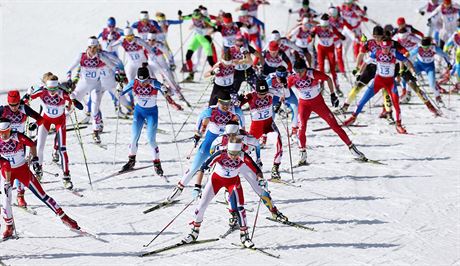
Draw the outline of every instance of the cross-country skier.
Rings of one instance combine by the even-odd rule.
[[[2,174],[1,182],[2,192],[2,213],[6,226],[3,236],[4,240],[12,237],[14,230],[14,223],[11,205],[12,193],[12,184],[16,178],[22,183],[39,199],[57,215],[60,217],[62,222],[71,229],[79,230],[80,229],[76,221],[67,216],[61,208],[52,197],[48,196],[41,186],[39,181],[30,170],[25,157],[25,147],[28,146],[33,157],[31,162],[34,169],[40,169],[38,160],[36,147],[34,142],[23,134],[12,131],[11,120],[4,118],[0,118],[0,156],[0,162]]]

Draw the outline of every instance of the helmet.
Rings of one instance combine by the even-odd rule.
[[[403,17],[399,17],[397,20],[397,24],[398,26],[401,25],[405,25],[406,23],[405,18]]]
[[[309,5],[309,0],[303,0],[302,3],[302,4],[304,7],[308,7]]]
[[[12,90],[8,92],[7,101],[9,105],[16,105],[20,103],[20,94],[18,90]]]
[[[137,79],[141,81],[144,81],[150,78],[150,74],[148,68],[143,66],[139,68],[138,67],[137,75]]]
[[[223,21],[225,24],[229,24],[233,22],[232,17],[233,16],[229,13],[225,13],[222,17]]]
[[[421,41],[421,46],[426,46],[424,47],[431,46],[432,42],[432,41],[431,37],[424,37]]]
[[[114,17],[109,17],[107,21],[107,26],[110,27],[115,27],[116,25],[116,21]]]
[[[277,41],[270,41],[268,49],[269,51],[274,52],[279,50],[279,45]]]
[[[256,92],[261,94],[265,94],[268,93],[269,90],[267,82],[263,79],[258,79],[256,82]]]
[[[445,5],[452,5],[452,1],[450,0],[444,0],[443,3]]]

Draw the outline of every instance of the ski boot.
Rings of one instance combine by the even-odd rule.
[[[99,133],[100,132],[96,130],[94,131],[93,131],[92,135],[93,139],[96,144],[100,144],[101,143],[101,139]]]
[[[193,82],[194,80],[194,72],[190,72],[187,77],[186,77],[184,81],[187,82]]]
[[[336,92],[339,97],[343,97],[344,95],[342,91],[339,87],[340,86],[336,86]]]
[[[14,226],[13,225],[9,225],[7,224],[4,232],[3,233],[3,240],[5,240],[9,239],[13,237],[14,230]]]
[[[62,180],[63,180],[63,184],[64,188],[68,190],[72,190],[73,188],[73,184],[71,180],[70,174],[68,173],[64,173],[64,176]]]
[[[406,89],[403,89],[402,94],[400,97],[400,103],[402,104],[406,104],[410,102],[411,96],[411,91],[407,91]]]
[[[344,103],[342,107],[341,106],[340,110],[342,113],[346,113],[348,111],[349,105],[348,103]]]
[[[191,243],[197,240],[197,239],[199,235],[200,227],[201,223],[192,222],[192,227],[191,232],[181,241],[184,243]]]
[[[272,218],[278,221],[284,222],[288,221],[288,218],[283,214],[275,207],[271,210],[272,216]]]
[[[162,167],[161,168],[161,164],[160,160],[155,160],[153,161],[154,167],[154,169],[157,175],[162,176],[163,176],[164,173]]]
[[[292,127],[291,130],[291,141],[295,143],[298,143],[298,138],[297,133],[298,131],[298,127]]]
[[[277,180],[281,179],[281,177],[279,171],[279,164],[273,164],[273,166],[271,172],[271,178],[273,179],[277,179]]]
[[[84,118],[78,123],[82,125],[83,124],[89,124],[91,116],[91,113],[87,112],[85,118]]]
[[[357,116],[356,118],[355,114],[352,114],[352,116],[348,118],[348,119],[343,122],[344,127],[345,126],[349,126],[353,124],[354,124],[355,120],[356,122]]]
[[[171,71],[173,71],[174,72],[176,68],[176,65],[173,63],[171,63],[169,67]]]
[[[402,125],[400,120],[396,122],[396,129],[398,133],[403,134],[407,134],[407,131],[406,130]]]
[[[267,135],[265,134],[263,135],[262,136],[259,140],[260,146],[261,150],[262,149],[265,147],[267,140]]]
[[[434,117],[441,116],[442,116],[442,112],[435,107],[433,105],[430,101],[427,101],[425,104],[429,110],[431,112],[436,116]]]
[[[435,100],[438,106],[443,107],[445,107],[445,105],[440,95],[438,96],[436,96]]]
[[[63,212],[62,213],[60,216],[61,220],[65,225],[71,229],[77,230],[81,229],[80,228],[75,220],[72,219]]]
[[[134,168],[136,160],[136,155],[131,155],[130,157],[129,155],[129,159],[128,162],[124,165],[123,166],[121,170],[119,171],[121,172],[125,172],[129,170],[132,170]]]
[[[229,218],[229,227],[233,229],[233,228],[237,228],[239,227],[237,213],[233,211],[230,211],[231,218]]]
[[[358,159],[361,160],[365,160],[366,158],[364,154],[358,150],[354,144],[350,144],[349,147],[349,149],[352,155]]]
[[[24,195],[24,191],[18,191],[17,196],[17,203],[19,207],[27,208],[27,202],[25,200]]]
[[[389,125],[394,125],[395,123],[395,121],[393,117],[392,112],[387,112],[386,117],[386,119]]]
[[[53,150],[52,156],[52,160],[54,163],[58,163],[59,161],[59,154],[58,150]]]
[[[168,195],[167,201],[172,201],[179,197],[181,194],[184,188],[184,185],[183,185],[179,182],[175,188],[174,189],[171,195],[169,197]]]
[[[298,163],[298,166],[302,166],[307,165],[307,154],[306,150],[301,150],[300,153],[300,157],[301,157]]]
[[[251,248],[254,247],[254,244],[250,238],[249,235],[247,228],[244,229],[246,230],[241,230],[240,233],[240,239],[243,246],[247,248]]]

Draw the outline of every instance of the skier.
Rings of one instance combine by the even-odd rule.
[[[11,122],[11,128],[15,131],[24,134],[25,130],[25,127],[29,125],[29,130],[35,131],[38,125],[42,125],[43,119],[37,112],[35,112],[32,108],[25,104],[21,101],[20,94],[18,90],[10,90],[7,95],[7,105],[0,106],[0,118],[9,119]],[[15,185],[17,188],[17,202],[18,206],[23,207],[27,207],[27,203],[24,198],[25,190],[24,185],[16,179]],[[29,117],[34,119],[37,123],[26,125]]]
[[[294,88],[298,94],[299,100],[298,115],[299,113],[299,126],[298,137],[300,145],[300,159],[298,165],[307,165],[306,138],[306,133],[307,123],[310,116],[311,112],[317,113],[321,118],[327,122],[330,126],[348,147],[351,153],[359,159],[364,160],[365,156],[361,153],[351,141],[345,131],[338,124],[333,114],[325,103],[321,91],[320,82],[325,81],[329,87],[331,102],[334,107],[339,106],[339,101],[334,91],[334,87],[331,78],[322,72],[306,67],[305,61],[297,61],[294,66],[295,74],[289,76],[287,80],[288,88]]]
[[[226,124],[224,133],[214,140],[211,147],[211,155],[218,151],[226,149],[230,138],[237,137],[242,140],[242,151],[248,154],[255,150],[256,156],[256,163],[262,170],[262,162],[260,156],[260,146],[258,140],[251,135],[239,129],[239,125],[237,121],[230,121]],[[252,171],[247,171],[241,174],[248,182],[255,193],[260,197],[265,205],[271,213],[273,218],[282,221],[286,221],[289,219],[279,211],[273,202],[265,181],[258,182],[256,173]],[[231,216],[229,220],[229,226],[234,229],[237,224],[237,220],[236,213],[232,211],[232,205],[234,200],[236,199],[235,194],[229,195],[226,189],[226,201],[230,204],[229,209]]]
[[[451,35],[455,32],[457,27],[456,22],[459,17],[460,10],[460,6],[457,4],[453,4],[451,0],[443,0],[443,3],[434,10],[431,14],[428,19],[429,21],[437,16],[438,16],[442,24],[440,31],[440,35],[439,48],[443,49],[445,43]]]
[[[36,147],[34,142],[23,134],[18,132],[13,132],[10,120],[5,118],[0,118],[0,156],[0,162],[3,179],[1,177],[2,197],[2,215],[6,224],[5,230],[3,233],[3,240],[9,239],[13,236],[14,228],[14,223],[11,205],[12,193],[12,183],[17,179],[27,187],[30,191],[56,214],[60,217],[62,222],[71,229],[78,230],[80,229],[76,221],[67,216],[60,206],[56,202],[55,200],[46,194],[36,177],[30,170],[25,157],[25,146],[30,147],[30,151],[33,156],[31,162],[34,169],[40,171],[40,167]]]
[[[452,71],[456,77],[457,81],[454,92],[455,91],[459,92],[460,88],[460,17],[457,21],[457,32],[452,35],[449,39],[444,48],[444,50],[447,54],[453,47],[455,47],[455,51],[453,52],[455,57],[454,61],[455,65],[454,69]]]
[[[269,91],[273,96],[273,120],[275,119],[275,115],[279,110],[282,103],[287,105],[291,111],[292,115],[291,120],[291,132],[290,137],[297,138],[298,126],[298,100],[296,96],[292,90],[287,88],[287,82],[288,72],[284,66],[279,66],[275,72],[269,74],[266,79],[267,83],[269,87]]]
[[[101,72],[101,69],[107,66],[111,68],[117,68],[123,70],[123,65],[115,65],[107,56],[98,51],[99,44],[95,36],[88,37],[88,47],[86,51],[82,53],[80,53],[68,71],[67,76],[68,83],[71,84],[72,70],[79,66],[80,68],[80,72],[77,78],[78,80],[77,86],[70,96],[80,102],[82,102],[84,96],[88,93],[93,93],[91,110],[93,133],[93,138],[96,143],[100,143],[101,142],[99,134],[101,129],[101,124],[102,118],[99,111],[101,101],[99,100],[102,96],[102,88],[100,76]]]
[[[241,106],[248,103],[250,109],[251,123],[249,134],[253,136],[257,139],[261,138],[263,134],[274,133],[276,134],[276,152],[274,156],[273,164],[271,172],[271,179],[281,179],[279,171],[279,167],[281,163],[283,150],[282,146],[281,135],[273,119],[273,96],[269,92],[269,88],[266,81],[260,78],[256,83],[256,89],[254,92],[248,93],[244,96],[241,102]]]
[[[340,14],[339,9],[336,7],[332,6],[328,8],[329,20],[329,24],[343,34],[344,29],[352,30],[353,28]],[[340,73],[341,73],[348,79],[346,75],[345,69],[345,65],[343,57],[343,45],[344,41],[337,36],[335,36],[334,39],[335,52],[337,59],[337,64],[339,72]]]
[[[314,43],[312,42],[311,33],[312,28],[317,24],[310,17],[306,17],[302,20],[301,24],[292,29],[287,35],[287,38],[290,40],[294,39],[295,45],[301,49],[304,57],[305,57],[309,66],[315,66],[316,62],[316,52],[314,47]]]
[[[240,229],[240,238],[242,243],[245,247],[250,248],[254,246],[254,244],[249,236],[244,205],[244,195],[240,180],[240,174],[249,171],[256,172],[257,177],[262,183],[263,175],[261,170],[249,155],[241,151],[242,147],[242,140],[236,137],[230,138],[226,150],[222,150],[215,153],[202,164],[198,172],[195,187],[192,193],[194,199],[201,198],[196,209],[193,222],[191,223],[192,227],[190,234],[185,237],[183,242],[190,243],[197,240],[200,231],[200,227],[204,217],[204,213],[210,202],[219,191],[223,187],[227,188],[230,193],[236,195],[232,205],[232,212],[236,213],[238,222]],[[202,192],[202,181],[205,171],[212,167],[214,167],[211,173],[210,181],[206,185]]]
[[[233,22],[232,16],[231,13],[224,13],[222,17],[222,23],[215,28],[215,31],[221,33],[222,39],[223,53],[235,44],[236,37],[241,34],[240,29],[243,25],[243,23],[239,22]]]
[[[396,113],[396,129],[398,133],[403,134],[408,133],[402,125],[400,114],[399,98],[397,92],[394,82],[395,70],[396,61],[400,61],[410,68],[411,72],[415,72],[412,63],[404,56],[395,49],[393,47],[393,43],[389,37],[385,37],[380,45],[382,47],[371,53],[370,58],[376,61],[376,74],[373,83],[369,86],[351,117],[347,119],[343,124],[346,126],[353,124],[364,106],[380,89],[385,89],[391,97]],[[365,62],[360,70],[360,74],[362,74],[367,65]]]
[[[241,9],[239,12],[239,19],[238,17],[239,22],[243,24],[246,29],[247,27],[247,33],[249,34],[248,39],[249,43],[252,43],[257,51],[261,53],[262,47],[262,39],[264,39],[265,26],[264,22],[263,22],[255,17],[250,15],[249,14],[247,9]]]
[[[39,126],[37,139],[38,159],[38,167],[36,171],[37,175],[41,178],[42,172],[41,170],[43,162],[43,153],[45,146],[46,140],[52,124],[55,126],[56,136],[58,140],[59,153],[61,158],[61,165],[63,172],[63,184],[65,189],[72,190],[74,185],[72,184],[69,167],[69,162],[66,145],[66,116],[65,111],[71,112],[74,104],[79,108],[82,109],[81,103],[76,100],[72,100],[69,94],[63,90],[59,88],[58,77],[53,75],[46,83],[46,86],[41,88],[30,95],[30,100],[40,98],[42,102],[42,107],[44,111],[43,118],[43,123]]]
[[[131,91],[132,91],[136,100],[136,104],[134,110],[131,140],[129,156],[129,160],[121,169],[122,172],[130,170],[134,167],[136,161],[136,157],[138,146],[138,141],[145,121],[147,124],[147,134],[152,153],[154,169],[159,176],[163,176],[163,171],[161,164],[159,153],[159,149],[156,143],[156,136],[158,124],[158,114],[157,97],[159,90],[161,94],[163,94],[168,103],[176,110],[182,110],[181,106],[174,102],[168,94],[167,89],[159,82],[155,79],[150,79],[149,69],[145,66],[143,66],[138,69],[136,79],[128,83],[120,94],[123,95]]]
[[[250,87],[254,88],[255,86],[256,74],[252,62],[252,55],[255,55],[263,65],[263,60],[260,53],[255,50],[252,46],[246,43],[246,39],[240,34],[236,36],[235,43],[230,49],[230,52],[232,56],[232,59],[235,65],[234,79],[233,84],[233,91],[237,93],[240,90],[242,82],[245,81]]]
[[[157,22],[161,28],[161,32],[154,34],[156,35],[156,39],[160,42],[162,42],[166,49],[167,50],[163,51],[169,62],[169,69],[173,72],[176,68],[174,57],[174,56],[171,50],[167,41],[167,35],[169,28],[170,25],[174,25],[181,24],[184,22],[181,20],[172,20],[166,19],[166,18],[165,14],[161,12],[157,12],[156,14]]]
[[[442,23],[441,23],[439,14],[427,20],[428,21],[427,25],[429,28],[427,35],[431,37],[435,40],[436,44],[439,44],[439,32],[442,26]],[[426,12],[429,16],[439,5],[440,0],[428,0],[426,4],[425,4],[417,10],[421,16],[424,16]]]
[[[138,34],[142,40],[146,41],[148,33],[160,33],[162,30],[160,26],[156,21],[149,18],[149,14],[148,11],[141,11],[139,16],[139,20],[131,25],[131,27],[137,29]]]
[[[118,57],[118,55],[117,51],[113,49],[114,48],[110,45],[114,42],[118,40],[124,35],[123,30],[117,27],[116,26],[116,21],[114,17],[109,17],[107,21],[107,27],[103,28],[102,32],[98,35],[98,39],[102,40],[101,44],[102,50],[112,53],[116,56]]]
[[[292,71],[292,65],[290,60],[284,52],[280,50],[280,49],[279,45],[277,41],[271,41],[268,46],[268,49],[263,51],[262,53],[263,61],[263,69],[262,73],[265,77],[271,73],[275,72],[277,67],[284,65],[290,71]]]
[[[204,109],[200,115],[197,122],[194,137],[193,135],[194,147],[197,147],[200,140],[204,135],[204,140],[200,145],[192,163],[187,171],[170,195],[168,196],[167,200],[171,201],[179,197],[183,190],[185,185],[187,185],[198,170],[201,165],[209,156],[212,143],[218,136],[224,132],[226,123],[232,120],[239,121],[242,126],[242,118],[237,115],[232,109],[232,103],[230,95],[224,92],[219,92],[217,105],[210,106]]]
[[[303,0],[302,3],[302,8],[301,8],[297,10],[290,9],[288,10],[289,14],[296,13],[300,14],[299,15],[299,19],[297,20],[301,21],[306,17],[315,17],[319,15],[314,9],[310,8],[309,3],[310,5],[309,0]]]
[[[221,60],[217,63],[208,71],[204,75],[205,79],[211,76],[215,76],[213,83],[213,89],[211,93],[209,102],[209,106],[215,105],[217,103],[219,92],[222,91],[229,94],[236,94],[233,84],[234,80],[235,66],[233,62],[232,57],[230,50],[227,50],[224,54]]]

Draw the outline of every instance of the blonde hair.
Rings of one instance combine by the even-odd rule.
[[[46,81],[50,80],[51,77],[55,75],[51,72],[46,72],[44,75],[43,73],[42,80],[45,84],[46,82]]]

